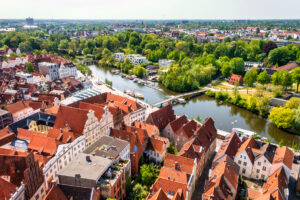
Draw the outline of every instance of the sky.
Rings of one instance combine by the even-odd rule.
[[[36,19],[300,19],[300,0],[1,0],[0,15],[0,19],[22,19],[28,17],[32,17]]]

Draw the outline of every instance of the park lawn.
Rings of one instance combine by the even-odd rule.
[[[247,100],[253,95],[257,94],[257,92],[255,88],[248,88],[248,94],[247,92],[247,88],[245,88],[241,90],[238,90],[239,93],[243,99],[247,99]],[[262,96],[269,97],[269,98],[273,98],[273,96],[272,92],[270,92],[265,90],[263,91],[262,92]],[[232,90],[228,91],[228,92],[231,98],[235,97],[234,96],[234,92],[235,91]]]

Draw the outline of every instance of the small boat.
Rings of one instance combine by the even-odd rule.
[[[126,76],[123,74],[121,74],[121,77],[124,78]]]
[[[140,93],[136,93],[135,96],[135,97],[140,99],[144,99],[144,95]]]
[[[124,90],[125,95],[126,94],[130,94],[131,92],[128,90]]]
[[[239,128],[232,128],[232,132],[235,132],[238,136],[243,137],[241,136],[251,137],[260,138],[261,136],[254,132],[247,130]]]
[[[133,82],[137,83],[138,81],[138,79],[134,79]]]
[[[146,82],[141,80],[140,83],[141,85],[145,85],[146,83]]]
[[[185,99],[181,98],[177,98],[178,103],[185,104],[186,104],[186,103]]]

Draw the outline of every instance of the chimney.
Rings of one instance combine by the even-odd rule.
[[[60,129],[60,133],[62,133],[63,132],[61,127]]]
[[[176,160],[175,165],[175,169],[178,171],[180,171],[180,166],[178,162]]]

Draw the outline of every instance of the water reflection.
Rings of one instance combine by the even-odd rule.
[[[270,138],[274,142],[278,143],[282,138],[285,145],[292,146],[297,143],[300,145],[300,137],[286,132],[278,128],[267,120],[246,110],[227,103],[221,104],[214,99],[204,95],[188,100],[186,105],[174,105],[174,109],[177,115],[186,114],[189,118],[193,117],[194,119],[198,114],[203,121],[207,117],[212,117],[215,121],[216,128],[231,132],[233,127],[237,127],[253,131],[263,136]],[[132,81],[121,77],[122,76],[111,74],[108,68],[97,68],[95,65],[90,67],[94,74],[104,80],[106,78],[113,81],[113,86],[121,91],[134,89],[135,91],[143,94],[146,102],[152,104],[163,100],[168,95],[174,95],[175,93],[163,88],[163,92],[161,91],[137,84]]]

